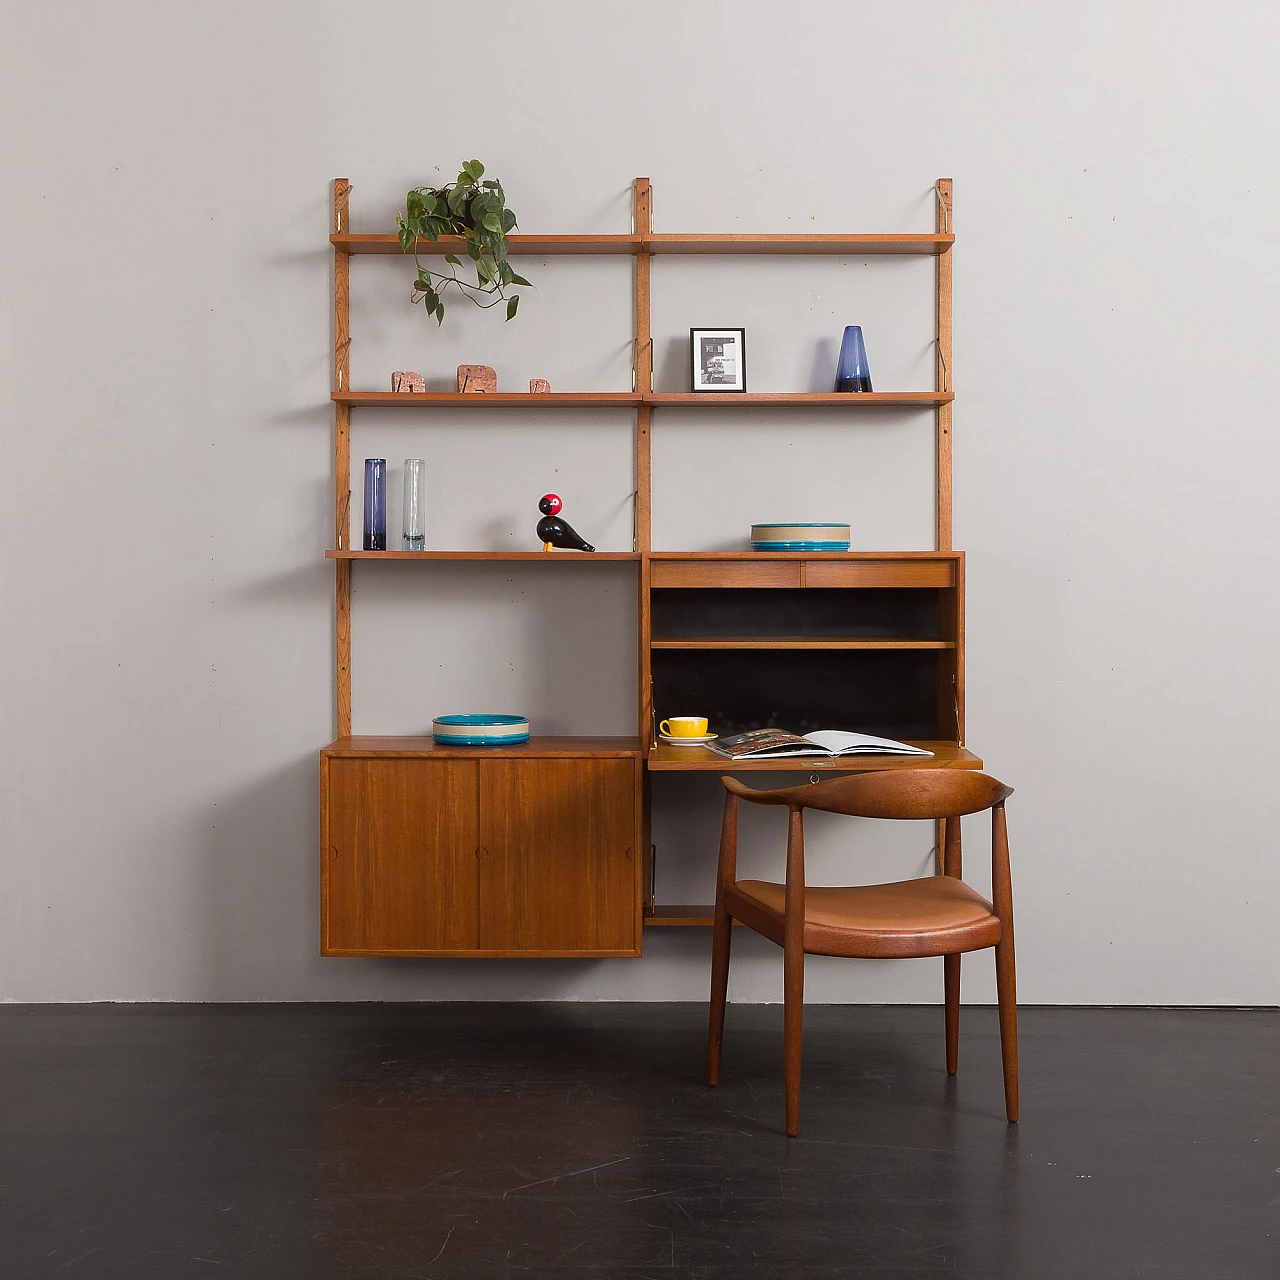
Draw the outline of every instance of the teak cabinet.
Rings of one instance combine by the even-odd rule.
[[[611,755],[589,754],[590,748],[560,744],[551,755],[538,746],[489,750],[429,747],[414,740],[349,740],[333,743],[322,755],[322,954],[339,956],[631,956],[640,954],[642,851],[640,841],[641,763],[638,749],[627,740],[596,748]]]
[[[726,772],[730,762],[706,749],[659,746],[656,721],[695,709],[723,733],[775,723],[803,732],[823,727],[862,730],[921,743],[933,756],[736,762],[732,771],[982,767],[964,744],[964,556],[952,548],[952,183],[938,179],[936,232],[926,234],[698,235],[653,233],[648,179],[634,180],[633,229],[629,235],[510,235],[511,255],[623,255],[635,260],[633,383],[631,391],[473,394],[358,391],[351,389],[349,278],[351,256],[400,253],[396,236],[351,233],[348,180],[334,180],[331,245],[334,253],[334,544],[325,554],[335,562],[335,666],[337,741],[322,752],[322,952],[330,956],[639,956],[643,926],[710,925],[711,907],[653,903],[648,775],[668,771]],[[351,577],[355,565],[369,559],[420,565],[424,574],[437,561],[538,562],[542,573],[590,573],[597,562],[634,562],[639,616],[636,738],[534,738],[525,746],[497,749],[436,748],[430,738],[353,737],[351,687]],[[350,413],[417,406],[570,414],[584,406],[634,414],[635,511],[633,548],[592,554],[458,550],[368,552],[351,547]],[[652,550],[651,435],[654,415],[669,406],[711,415],[731,433],[734,417],[783,406],[797,413],[846,409],[851,429],[868,415],[927,409],[935,414],[935,546],[934,551],[791,554]],[[928,255],[937,264],[934,389],[861,393],[654,393],[650,262],[662,255]],[[426,256],[465,252],[457,236],[417,244]]]

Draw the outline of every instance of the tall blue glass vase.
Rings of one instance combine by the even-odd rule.
[[[386,551],[386,460],[382,458],[367,458],[365,462],[363,548],[367,551]]]
[[[847,326],[844,330],[838,363],[834,391],[839,392],[871,392],[873,388],[862,333],[861,326]]]

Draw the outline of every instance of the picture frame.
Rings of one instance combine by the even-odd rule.
[[[690,390],[695,393],[742,393],[746,391],[746,349],[744,328],[690,328]]]

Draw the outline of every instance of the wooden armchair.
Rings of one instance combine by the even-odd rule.
[[[994,946],[1006,1114],[1011,1123],[1019,1118],[1013,912],[1004,804],[1013,789],[982,773],[944,769],[913,769],[864,773],[791,788],[757,791],[727,776],[714,920],[708,1063],[708,1085],[719,1082],[732,928],[735,919],[784,948],[786,1132],[793,1137],[798,1130],[805,953],[866,958],[944,957],[946,1067],[950,1075],[957,1071],[961,953]],[[895,883],[849,887],[805,887],[803,813],[805,807],[859,817],[901,820],[944,819],[943,874]],[[738,800],[789,808],[785,884],[736,879]],[[960,817],[988,809],[992,811],[992,904],[962,881]]]

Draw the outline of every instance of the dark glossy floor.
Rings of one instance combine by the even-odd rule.
[[[800,1139],[782,1137],[780,1007],[730,1008],[724,1085],[712,1092],[701,1081],[706,1019],[702,1005],[518,1005],[4,1008],[0,1013],[0,1278],[305,1277],[612,1277],[970,1277],[1159,1280],[1280,1276],[1280,1016],[1274,1011],[1023,1010],[1022,1124],[1003,1121],[994,1012],[965,1010],[959,1079],[945,1077],[939,1009],[811,1007]]]

